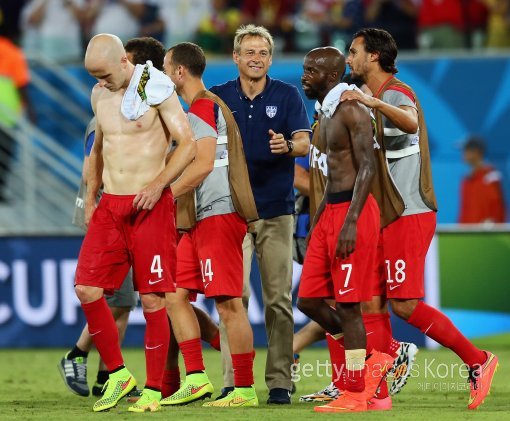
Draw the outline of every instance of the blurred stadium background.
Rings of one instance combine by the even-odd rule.
[[[414,87],[423,106],[428,124],[435,185],[439,205],[437,234],[429,253],[426,273],[428,299],[435,305],[440,306],[470,338],[510,333],[510,277],[508,267],[510,241],[509,224],[457,225],[460,182],[469,169],[462,161],[462,145],[469,135],[476,134],[484,138],[487,145],[487,159],[501,173],[506,202],[510,204],[510,50],[501,47],[510,46],[509,1],[455,0],[303,0],[299,1],[129,0],[147,7],[129,37],[141,34],[158,35],[168,47],[181,40],[196,40],[209,51],[209,63],[205,75],[206,86],[210,86],[237,77],[237,71],[230,58],[232,31],[241,22],[265,23],[276,36],[277,44],[270,75],[300,87],[301,66],[304,51],[327,42],[345,49],[353,32],[364,24],[388,28],[397,38],[402,49],[398,60],[399,78]],[[0,203],[0,347],[64,347],[73,345],[85,321],[73,289],[73,277],[82,235],[70,222],[81,171],[84,130],[91,116],[89,96],[94,80],[88,76],[80,61],[83,42],[68,55],[61,38],[72,33],[51,35],[51,22],[71,3],[77,7],[95,7],[95,0],[46,0],[18,1],[0,0],[0,32],[22,45],[30,66],[29,103],[22,114],[11,113],[4,84],[0,85],[0,128],[14,143],[4,194]],[[265,346],[262,302],[257,271],[254,267],[252,279],[253,296],[250,311],[257,346]],[[143,315],[136,310],[130,320],[125,345],[136,346],[143,342]],[[418,331],[396,321],[394,337],[432,347]],[[42,19],[46,26],[28,18],[28,12],[41,5],[48,7]],[[94,20],[80,20],[81,42],[93,33]],[[494,19],[502,24],[503,41],[498,44],[493,38]],[[295,316],[297,327],[306,321],[296,309]],[[423,8],[440,7],[433,14],[424,14]],[[0,165],[10,158],[0,149]],[[493,9],[492,2],[506,7],[503,12]],[[119,2],[108,0],[105,7],[121,6]],[[199,302],[205,308],[213,312],[211,302]],[[314,104],[305,100],[311,118]]]

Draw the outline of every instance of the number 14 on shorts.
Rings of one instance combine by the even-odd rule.
[[[212,282],[214,273],[213,274],[212,267],[212,259],[208,258],[210,259],[200,260],[200,263],[201,269],[203,284],[204,282],[204,287],[205,287],[209,286],[207,285]]]

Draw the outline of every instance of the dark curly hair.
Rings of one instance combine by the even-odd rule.
[[[132,53],[134,64],[145,64],[147,60],[151,60],[151,61],[156,69],[163,71],[163,64],[165,53],[166,53],[164,45],[159,41],[151,37],[140,37],[128,40],[124,47],[127,53]]]

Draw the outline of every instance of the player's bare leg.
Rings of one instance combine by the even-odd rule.
[[[220,350],[219,326],[215,323],[207,313],[200,309],[194,306],[192,306],[198,321],[200,327],[201,337],[202,340],[210,344],[214,349]]]
[[[304,349],[316,342],[325,339],[325,330],[315,321],[311,320],[311,321],[298,331],[294,334],[293,343],[293,353],[298,354]]]
[[[337,335],[341,333],[343,328],[341,319],[337,311],[330,306],[324,299],[318,298],[299,298],[297,304],[298,309],[303,313],[316,322],[326,331],[333,335]]]

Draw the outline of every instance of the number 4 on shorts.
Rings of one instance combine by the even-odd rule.
[[[163,270],[161,264],[161,259],[160,255],[154,255],[150,270],[151,270],[151,273],[157,273],[157,277],[159,278],[163,278],[162,277]]]

